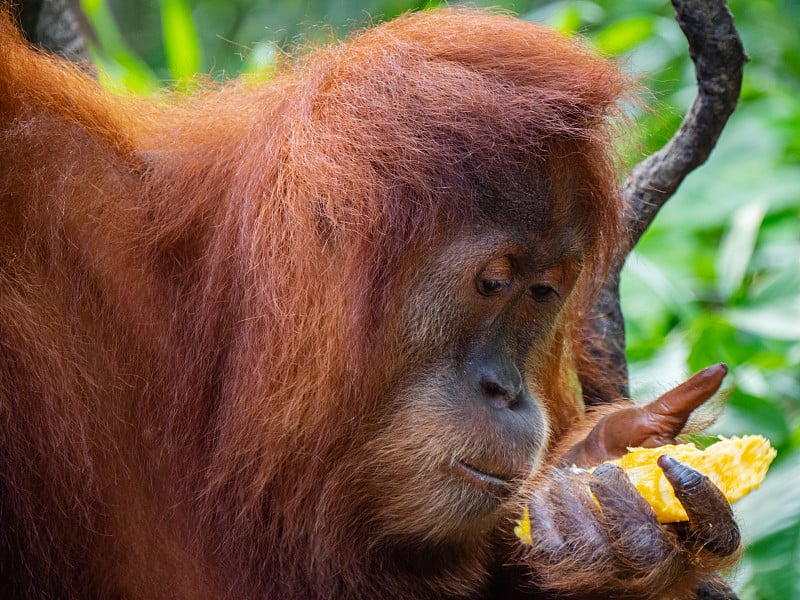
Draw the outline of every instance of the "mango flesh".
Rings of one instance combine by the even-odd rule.
[[[741,437],[723,438],[702,451],[691,444],[667,445],[656,448],[633,448],[621,458],[610,462],[619,465],[626,473],[633,484],[653,508],[659,521],[663,523],[679,522],[688,520],[687,514],[675,496],[672,488],[656,462],[659,456],[667,454],[706,475],[722,491],[729,503],[735,502],[760,485],[777,453],[762,435],[751,435]]]
[[[667,454],[691,466],[708,477],[722,491],[729,503],[734,502],[760,486],[766,475],[768,469],[777,453],[762,435],[750,435],[741,437],[723,438],[702,451],[692,444],[666,445],[655,448],[631,448],[628,453],[619,459],[608,461],[621,467],[626,473],[633,484],[651,506],[661,524],[688,520],[687,514],[675,496],[672,487],[657,464],[657,460],[661,455]],[[528,510],[526,506],[521,517],[513,531],[523,544],[532,545],[532,534]]]

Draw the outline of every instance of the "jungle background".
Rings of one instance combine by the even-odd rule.
[[[741,101],[707,164],[691,174],[660,214],[628,260],[621,283],[633,397],[651,399],[699,369],[722,360],[730,365],[727,406],[711,432],[727,435],[761,433],[778,449],[778,456],[762,488],[734,505],[747,545],[746,556],[730,577],[743,600],[800,600],[800,24],[800,0],[734,0],[729,3],[751,62],[746,65]],[[268,72],[289,52],[346,35],[349,30],[391,18],[407,10],[436,6],[436,1],[389,0],[81,0],[97,36],[92,51],[106,85],[147,94],[167,85],[191,92],[198,72],[219,80],[245,73]],[[646,108],[636,110],[636,125],[620,150],[629,167],[660,147],[672,135],[695,95],[694,71],[670,4],[662,0],[547,1],[537,0],[502,0],[494,3],[524,18],[587,36],[601,51],[616,58],[643,83]]]

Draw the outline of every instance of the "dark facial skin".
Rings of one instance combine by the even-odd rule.
[[[391,480],[382,485],[384,499],[379,505],[392,515],[386,526],[407,536],[440,537],[483,535],[502,517],[501,504],[539,464],[549,428],[539,385],[542,357],[549,349],[560,314],[580,274],[580,253],[555,236],[539,239],[489,226],[460,233],[433,253],[426,251],[424,267],[412,277],[406,311],[402,316],[400,345],[405,349],[401,375],[390,394],[395,410],[389,412],[392,423],[378,436],[376,461],[381,459],[385,444],[393,450],[391,468],[377,467],[375,473],[391,472]],[[413,456],[413,462],[397,461],[397,455]]]
[[[464,352],[463,370],[468,387],[466,397],[501,419],[528,412],[534,415],[518,434],[514,429],[505,433],[513,440],[536,434],[536,452],[526,462],[526,471],[509,472],[506,481],[525,477],[538,462],[538,455],[548,434],[549,425],[543,414],[546,405],[544,379],[553,374],[548,372],[547,359],[553,351],[554,336],[560,327],[559,317],[578,280],[583,265],[582,242],[572,221],[574,213],[571,209],[574,191],[570,182],[544,184],[534,178],[529,181],[507,182],[504,189],[495,189],[489,196],[504,198],[502,202],[479,204],[483,215],[454,246],[468,245],[469,250],[463,254],[470,259],[460,268],[472,277],[462,296],[461,306],[467,315],[461,348]]]
[[[499,244],[496,251],[486,256],[474,279],[474,290],[467,290],[467,300],[464,304],[471,313],[469,319],[474,325],[468,334],[463,356],[457,360],[457,370],[463,373],[463,396],[472,412],[497,424],[512,441],[530,444],[529,436],[538,435],[535,445],[541,447],[542,426],[541,399],[537,398],[536,379],[529,366],[544,349],[550,339],[558,314],[575,283],[579,271],[578,262],[574,256],[566,255],[551,264],[536,259],[535,246],[513,245],[506,248]],[[489,460],[477,456],[472,463],[467,456],[457,464],[468,478],[472,476],[487,480],[494,475],[508,489],[508,482],[525,474],[524,469],[530,469],[535,456],[531,453],[516,469],[513,461]]]

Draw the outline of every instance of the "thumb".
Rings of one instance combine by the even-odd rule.
[[[654,401],[642,407],[643,415],[653,429],[652,433],[667,438],[672,439],[681,432],[692,412],[716,393],[719,389],[728,371],[726,364],[720,363],[702,370],[683,383],[664,394]]]
[[[667,392],[651,403],[641,406],[630,406],[608,414],[598,421],[586,438],[573,446],[562,458],[567,463],[582,466],[593,466],[609,459],[616,458],[626,453],[628,447],[655,447],[675,442],[675,437],[680,434],[692,412],[717,392],[728,370],[725,364],[720,363],[702,370],[683,383]]]

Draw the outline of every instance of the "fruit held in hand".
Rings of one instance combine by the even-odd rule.
[[[631,448],[629,453],[618,459],[609,462],[621,467],[634,485],[652,507],[659,521],[663,523],[686,521],[688,517],[683,507],[675,496],[672,487],[657,464],[658,457],[667,454],[706,475],[723,493],[730,504],[734,502],[760,486],[770,465],[777,453],[762,435],[751,435],[742,437],[722,438],[704,450],[700,450],[692,444],[666,445],[655,448]],[[522,517],[513,531],[523,544],[532,545],[531,524],[527,507],[525,507]]]
[[[667,454],[709,477],[731,503],[741,498],[761,484],[772,461],[776,455],[768,440],[758,434],[740,437],[722,438],[703,451],[691,444],[667,445],[655,448],[632,448],[629,453],[611,463],[619,465],[626,473],[633,484],[653,508],[659,521],[665,523],[689,520],[687,514],[675,496],[672,487],[657,464],[658,457]]]

